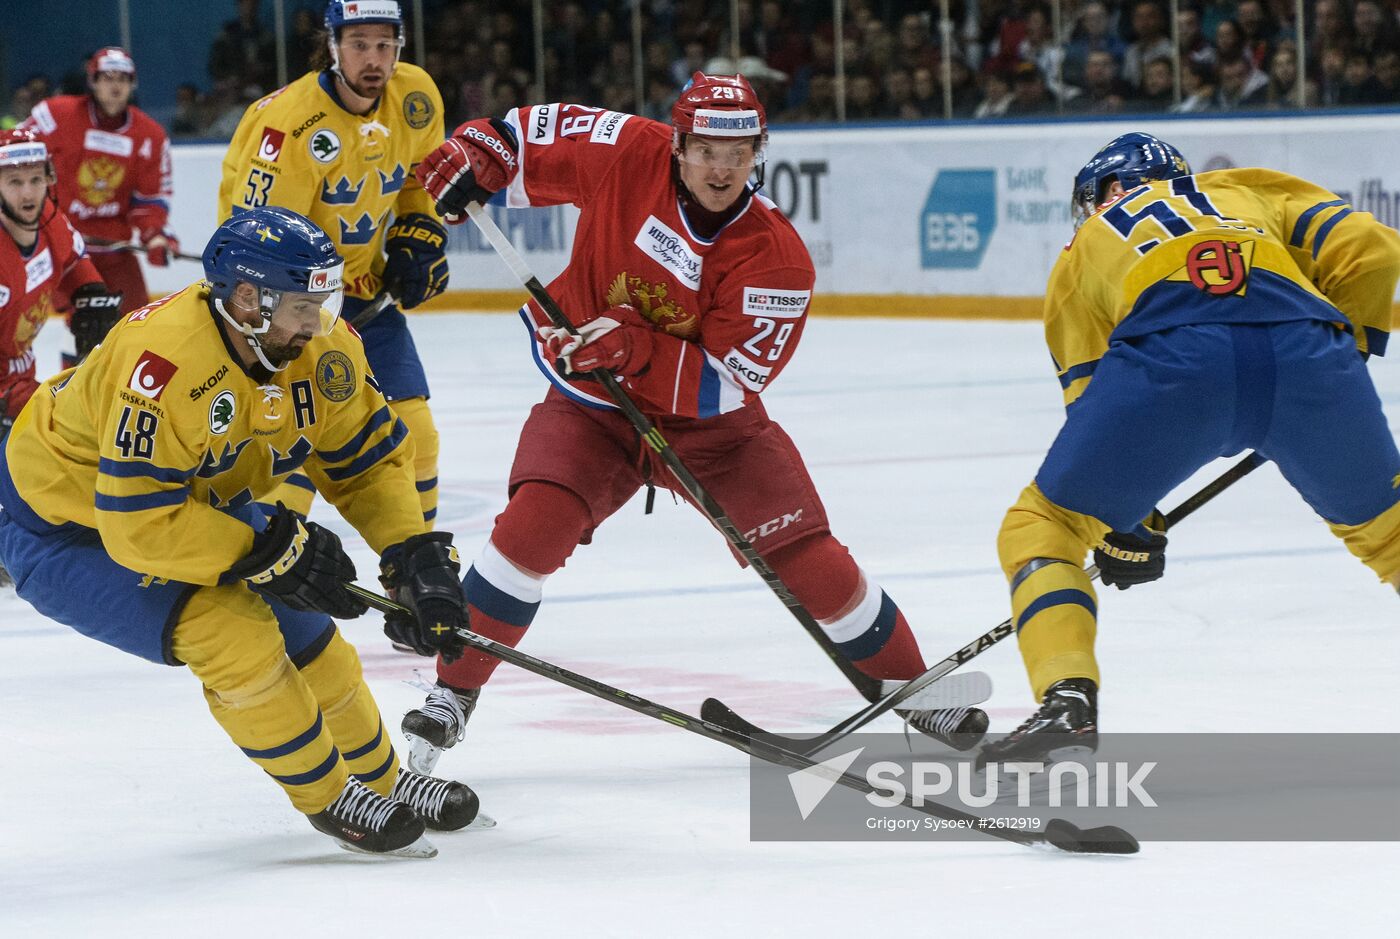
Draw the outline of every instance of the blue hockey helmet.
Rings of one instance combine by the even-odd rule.
[[[261,363],[270,370],[280,371],[295,355],[276,355],[263,341],[275,324],[286,337],[326,335],[336,323],[343,301],[344,261],[332,239],[310,219],[286,208],[268,206],[239,213],[218,227],[201,256],[215,309],[246,338]],[[255,326],[241,322],[226,307],[239,283],[249,283],[258,289],[261,322]],[[276,351],[287,352],[281,345]]]
[[[1079,171],[1074,182],[1072,206],[1076,229],[1099,209],[1109,184],[1115,180],[1129,190],[1149,181],[1170,179],[1191,174],[1191,170],[1184,156],[1175,147],[1147,133],[1131,132],[1115,138],[1097,152]]]
[[[324,22],[327,33],[333,71],[344,79],[340,71],[338,43],[342,27],[351,25],[386,24],[394,26],[397,43],[400,51],[405,43],[404,23],[400,4],[394,0],[330,0],[324,14]]]

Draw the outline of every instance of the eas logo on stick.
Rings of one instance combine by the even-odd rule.
[[[159,400],[168,383],[177,371],[177,367],[166,359],[149,351],[145,351],[139,359],[128,382],[128,387],[133,391],[153,401]]]

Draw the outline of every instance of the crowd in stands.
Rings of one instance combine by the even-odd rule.
[[[844,61],[846,121],[922,120],[945,117],[944,73],[951,73],[951,113],[957,118],[1280,109],[1400,104],[1400,0],[1309,0],[1304,48],[1298,48],[1294,0],[1181,0],[1177,17],[1181,71],[1177,95],[1170,7],[1166,0],[1061,0],[1057,8],[1045,0],[952,0],[948,42],[938,21],[938,3],[900,0],[846,0],[844,28],[833,28],[831,0],[740,0],[736,59],[729,0],[643,0],[640,97],[638,101],[630,5],[623,0],[584,0],[544,4],[542,89],[538,84],[532,0],[425,0],[425,65],[443,92],[449,125],[537,100],[578,101],[665,119],[680,87],[695,70],[743,73],[755,84],[774,122],[830,122],[838,119],[837,43]],[[190,75],[171,108],[150,108],[176,137],[228,138],[247,104],[277,86],[276,41],[269,13],[258,0],[237,0],[237,16],[226,23],[208,53],[206,75]],[[292,1],[287,39],[288,77],[301,75],[320,42],[319,3]],[[51,90],[45,78],[31,79],[13,92],[9,120]],[[1300,65],[1305,69],[1301,103],[1297,81]],[[415,60],[411,27],[406,59]]]

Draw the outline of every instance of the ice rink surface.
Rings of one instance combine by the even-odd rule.
[[[1076,857],[1000,843],[750,843],[746,760],[733,750],[501,665],[462,744],[440,761],[439,772],[471,783],[499,828],[432,837],[442,853],[432,861],[355,857],[314,831],[211,719],[190,673],[133,659],[48,622],[7,591],[0,605],[0,936],[505,936],[962,935],[1175,936],[1394,935],[1393,900],[1400,845],[1146,843],[1137,857]],[[803,451],[839,537],[905,610],[931,662],[1006,618],[1006,586],[996,566],[995,537],[1002,514],[1033,474],[1064,413],[1038,324],[870,320],[813,319],[794,362],[763,398]],[[1166,580],[1140,589],[1100,592],[1101,726],[1108,731],[1400,731],[1400,601],[1334,541],[1323,523],[1266,466],[1173,531]],[[714,694],[774,730],[821,730],[862,705],[822,653],[698,514],[660,493],[652,517],[634,499],[554,576],[525,650],[686,712]],[[443,441],[440,527],[455,532],[465,560],[476,555],[505,499],[504,484],[521,421],[545,389],[515,315],[415,316]],[[374,615],[341,626],[356,646],[401,754],[398,717],[422,697],[408,682],[425,661],[390,650]],[[993,730],[1010,730],[1033,706],[1017,651],[1008,641],[976,661],[994,676]],[[363,542],[321,505],[317,517],[345,535],[364,582],[372,582],[377,562]],[[1381,358],[1372,367],[1391,416],[1400,415],[1400,369]],[[38,342],[40,368],[56,363],[62,327],[50,325]],[[1206,469],[1163,503],[1170,508],[1225,466]]]

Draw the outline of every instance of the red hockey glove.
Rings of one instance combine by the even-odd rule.
[[[142,232],[140,236],[141,243],[145,250],[147,262],[154,266],[163,267],[168,265],[171,257],[179,252],[179,242],[173,235],[157,230],[153,230],[146,232]]]
[[[602,368],[621,376],[637,375],[645,371],[649,364],[654,346],[655,329],[630,305],[619,305],[578,326],[577,335],[558,327],[540,327],[536,332],[547,354],[556,361],[556,367],[569,378],[588,377],[588,372]]]
[[[495,193],[506,186],[518,168],[517,145],[513,130],[501,120],[484,118],[463,123],[444,143],[424,157],[414,170],[418,180],[435,201],[437,210],[449,223],[456,224],[464,220],[466,206],[472,202],[484,203]]]

